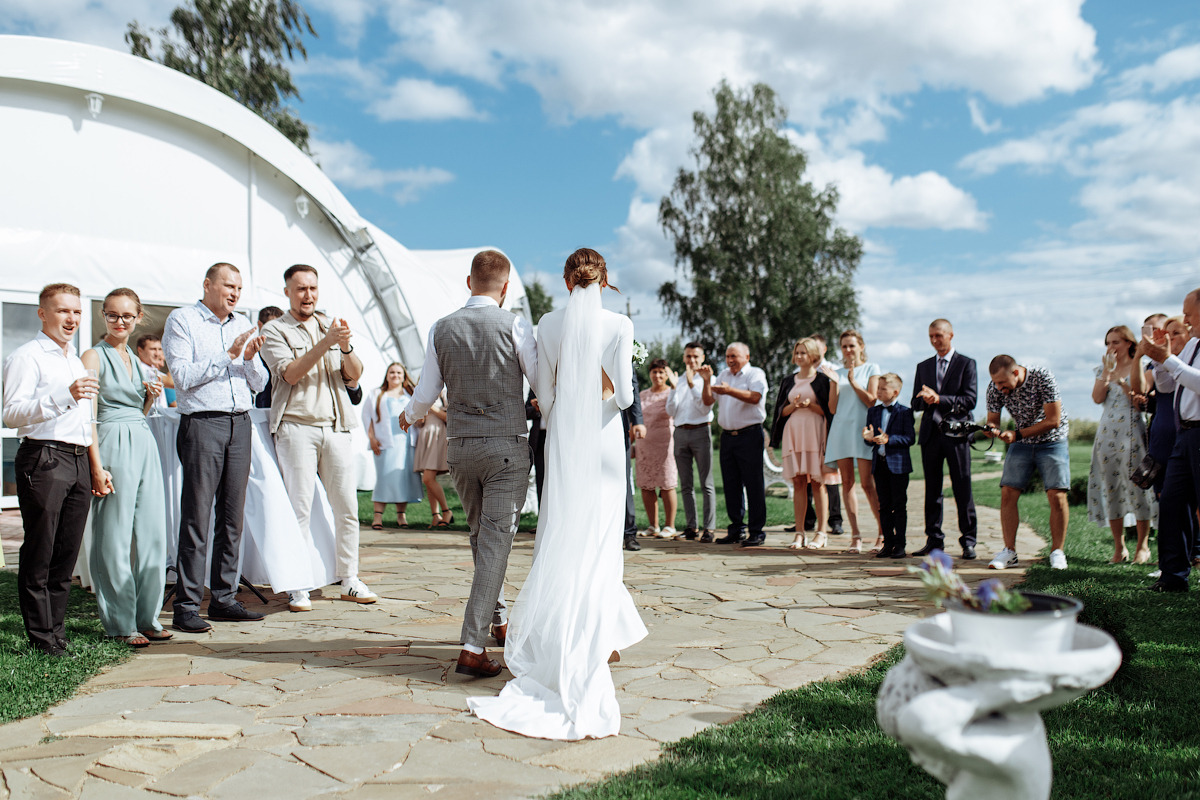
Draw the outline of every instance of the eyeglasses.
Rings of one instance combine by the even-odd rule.
[[[103,316],[107,322],[115,324],[119,321],[127,325],[131,324],[137,319],[137,315],[133,314],[126,314],[122,315],[108,312],[104,312]]]

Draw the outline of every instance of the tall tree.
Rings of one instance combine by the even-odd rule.
[[[303,34],[317,35],[308,15],[296,0],[191,0],[173,11],[170,18],[177,41],[168,28],[144,30],[136,20],[129,23],[125,37],[134,55],[152,60],[202,81],[253,110],[308,154],[309,129],[286,104],[286,100],[300,97],[285,63],[298,55],[305,59],[307,54],[302,41]],[[152,38],[157,34],[157,47]]]
[[[740,340],[749,345],[752,361],[776,377],[788,369],[794,340],[812,333],[823,333],[833,342],[840,331],[856,322],[859,310],[852,279],[862,256],[862,241],[833,224],[839,194],[832,185],[818,191],[804,177],[807,156],[782,131],[788,116],[769,86],[759,83],[747,91],[736,91],[723,80],[714,92],[717,107],[712,118],[699,111],[693,116],[696,141],[690,151],[695,163],[694,170],[680,169],[670,193],[660,203],[659,222],[674,244],[676,265],[690,284],[691,296],[678,281],[663,283],[658,294],[668,314],[680,322],[686,337],[723,345]]]
[[[536,279],[525,285],[525,292],[532,322],[536,324],[545,313],[553,310],[554,306],[553,299],[539,279]]]

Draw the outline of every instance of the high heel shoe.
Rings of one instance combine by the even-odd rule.
[[[804,532],[798,532],[795,536],[793,542],[788,545],[788,549],[798,550],[805,549],[806,545],[806,540]]]
[[[847,554],[861,554],[862,550],[862,542],[860,537],[853,537],[849,546],[844,552]]]
[[[382,512],[375,512],[373,522],[371,526],[373,530],[383,530],[382,519]]]
[[[806,547],[806,549],[824,549],[827,543],[827,538],[824,531],[817,531],[814,535],[812,540]]]
[[[1143,549],[1139,549],[1135,552],[1133,562],[1135,564],[1144,564],[1149,563],[1151,556],[1149,548],[1145,548]]]
[[[1115,554],[1110,561],[1111,564],[1117,564],[1129,561],[1130,556],[1127,549],[1123,549],[1120,553]],[[1138,563],[1144,563],[1143,561]]]

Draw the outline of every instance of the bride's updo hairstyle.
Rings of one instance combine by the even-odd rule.
[[[563,274],[565,280],[575,287],[584,287],[598,282],[602,288],[606,286],[620,292],[617,288],[608,283],[608,274],[605,260],[601,254],[589,248],[579,248],[566,260]]]

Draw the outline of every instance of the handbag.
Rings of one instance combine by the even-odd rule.
[[[1165,469],[1165,465],[1147,453],[1139,464],[1132,471],[1130,478],[1134,485],[1142,489],[1150,489]]]

